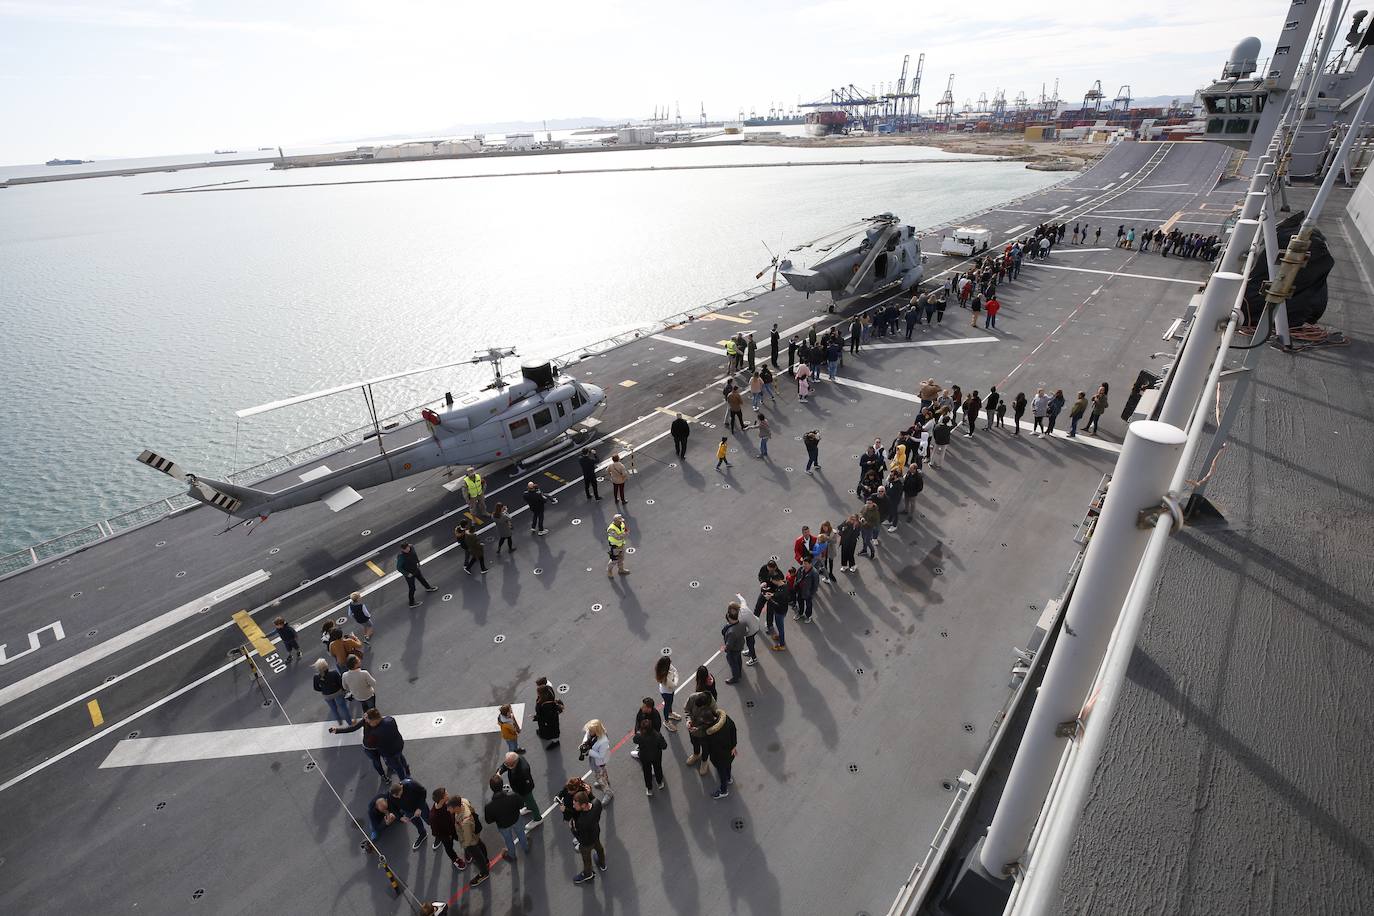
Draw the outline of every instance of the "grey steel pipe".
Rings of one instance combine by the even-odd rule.
[[[1146,419],[1130,425],[1053,654],[1048,665],[1002,797],[981,851],[981,862],[993,875],[1007,874],[1024,851],[1056,771],[1065,739],[1073,735],[1088,689],[1092,685],[1145,548],[1149,528],[1141,526],[1142,513],[1160,507],[1187,436],[1176,426]]]
[[[1207,373],[1214,358],[1221,358],[1218,347],[1234,302],[1243,284],[1243,279],[1238,273],[1218,271],[1210,277],[1179,357],[1170,375],[1168,392],[1159,415],[1161,421],[1180,428],[1185,426],[1200,397]]]
[[[1234,273],[1241,265],[1242,257],[1248,255],[1260,226],[1259,220],[1251,218],[1244,218],[1237,221],[1233,229],[1232,236],[1225,250],[1218,269],[1218,273]]]

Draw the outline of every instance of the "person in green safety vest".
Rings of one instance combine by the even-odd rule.
[[[624,559],[627,547],[628,528],[623,515],[616,514],[606,529],[608,552],[607,577],[612,579],[617,568],[621,575],[628,575],[630,571],[625,566]]]
[[[461,479],[467,499],[470,513],[480,518],[488,516],[485,501],[485,480],[476,472],[475,468],[469,467],[465,476]]]
[[[733,337],[727,340],[725,347],[728,363],[728,370],[733,374],[739,370],[740,356],[738,345]]]

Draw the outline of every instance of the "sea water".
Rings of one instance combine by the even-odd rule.
[[[885,210],[918,227],[935,225],[1044,187],[1063,177],[1011,163],[963,162],[881,165],[882,160],[965,158],[922,147],[802,148],[753,145],[378,164],[274,171],[255,165],[19,186],[0,191],[0,296],[5,384],[0,410],[0,554],[180,491],[177,485],[133,460],[146,446],[192,470],[215,477],[361,425],[368,419],[363,399],[355,392],[238,422],[234,410],[354,381],[462,359],[482,348],[514,345],[522,355],[557,355],[752,286],[769,255]],[[377,407],[385,415],[443,394],[480,388],[489,369],[466,366],[379,386]],[[664,166],[770,163],[779,167],[673,171]],[[244,190],[154,195],[145,192],[209,184]],[[861,160],[866,164],[805,167],[781,164]],[[804,265],[820,256],[802,251],[791,256]],[[308,182],[325,186],[273,187]]]

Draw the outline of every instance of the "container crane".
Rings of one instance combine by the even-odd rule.
[[[996,122],[1003,122],[1006,118],[1006,95],[1005,90],[998,88],[995,93],[991,103],[991,111],[992,119]]]
[[[1097,80],[1085,94],[1083,101],[1081,116],[1085,119],[1087,119],[1094,115],[1100,110],[1100,106],[1105,95],[1102,89],[1100,80]]]
[[[952,91],[953,81],[955,74],[950,73],[947,84],[940,100],[935,107],[937,120],[948,126],[953,117],[955,103]]]
[[[1119,89],[1117,95],[1111,103],[1109,111],[1114,114],[1119,113],[1120,117],[1125,118],[1129,117],[1129,113],[1131,104],[1131,87],[1128,85],[1122,85]]]

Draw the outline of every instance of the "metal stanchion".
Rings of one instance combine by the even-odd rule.
[[[1120,457],[1063,624],[1063,628],[1035,702],[1003,794],[980,854],[982,865],[995,876],[1008,873],[1024,851],[1059,763],[1064,739],[1075,736],[1078,717],[1143,554],[1152,524],[1142,527],[1142,520],[1160,508],[1186,438],[1179,427],[1156,421],[1138,421],[1130,424]]]

